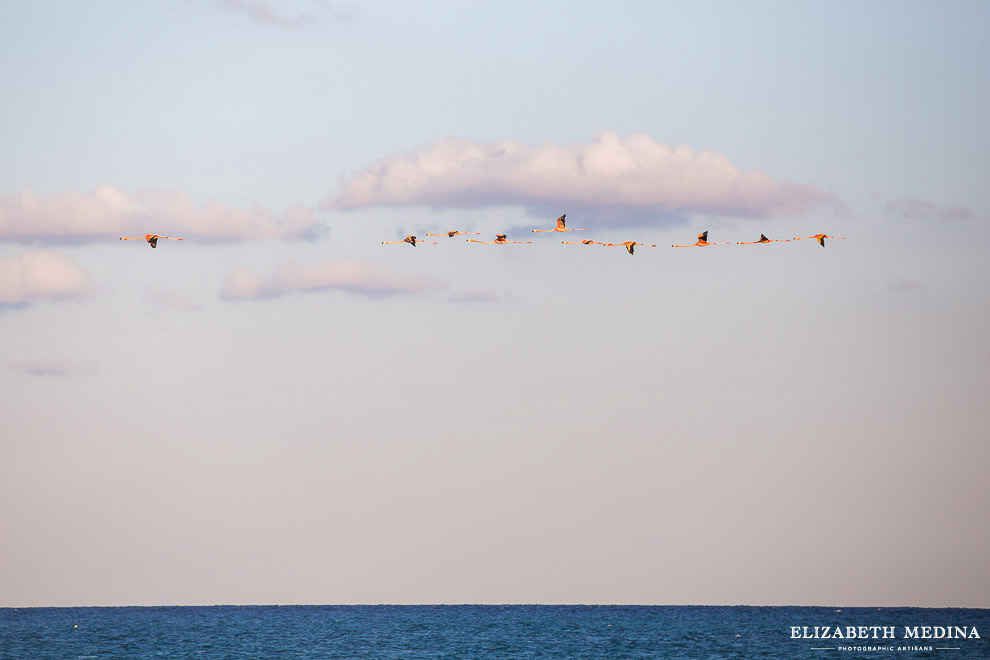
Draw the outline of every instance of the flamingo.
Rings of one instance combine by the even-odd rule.
[[[825,238],[833,238],[843,240],[847,237],[841,237],[833,236],[825,234],[816,234],[816,235],[805,237],[794,237],[793,241],[794,240],[800,240],[809,239],[813,238],[818,240],[819,244],[823,247],[825,247]]]
[[[185,240],[181,238],[175,238],[162,235],[152,234],[146,234],[148,235],[137,237],[120,237],[120,240],[146,240],[152,248],[156,248],[158,239]]]
[[[434,242],[418,240],[416,236],[412,235],[407,235],[403,240],[399,241],[382,241],[382,244],[393,244],[408,243],[415,247],[419,243],[424,243],[437,244],[439,243]]]
[[[443,237],[441,236],[453,237],[457,235],[478,235],[478,232],[469,232],[453,231],[449,231],[441,234],[431,233],[427,233],[427,236]]]
[[[706,230],[698,235],[698,240],[696,243],[688,245],[679,245],[675,244],[671,247],[687,247],[698,246],[721,245],[725,245],[730,243],[712,243],[707,241],[708,234],[708,230]]]
[[[641,246],[656,247],[656,244],[644,244],[633,241],[627,241],[625,242],[612,244],[614,243],[603,244],[606,246],[621,246],[625,247],[630,255],[634,255],[634,250],[635,246]]]
[[[511,241],[507,240],[507,234],[500,234],[496,236],[494,241],[487,242],[474,239],[466,239],[467,242],[472,242],[484,244],[495,244],[518,243],[524,243],[528,244],[533,242],[531,241]]]
[[[580,244],[585,245],[590,245],[595,244],[602,245],[606,245],[605,243],[588,239],[577,242],[562,241],[561,244],[569,244],[576,245]]]
[[[535,233],[552,232],[559,232],[570,231],[585,230],[588,228],[566,228],[566,213],[560,216],[556,221],[556,227],[552,229],[548,230],[535,229],[531,231]]]
[[[765,235],[761,233],[760,239],[756,241],[750,242],[737,242],[737,244],[754,244],[776,242],[788,242],[792,239],[768,239]]]

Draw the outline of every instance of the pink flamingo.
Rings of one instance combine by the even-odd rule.
[[[794,237],[794,239],[792,240],[817,239],[820,245],[824,248],[825,246],[825,238],[832,238],[842,240],[846,240],[846,237],[841,237],[833,236],[825,234],[816,234],[816,235],[805,237]]]
[[[185,239],[179,238],[175,238],[167,236],[154,234],[146,234],[148,235],[137,237],[120,237],[120,240],[146,240],[152,248],[156,248],[158,239],[167,239],[180,241]]]
[[[453,237],[459,235],[478,235],[478,232],[469,232],[453,231],[449,231],[441,234],[431,233],[427,233],[427,236],[443,237],[441,236]]]
[[[705,231],[698,235],[698,240],[696,243],[688,245],[679,245],[675,244],[671,247],[687,247],[698,246],[721,245],[725,245],[729,244],[728,242],[724,243],[712,243],[707,241],[708,233],[707,229]]]
[[[549,230],[535,229],[531,231],[535,233],[552,232],[577,231],[580,230],[585,230],[588,228],[567,228],[566,225],[566,213],[560,216],[556,221],[556,227]]]
[[[628,241],[621,243],[608,243],[603,245],[608,246],[620,246],[625,247],[630,255],[634,255],[634,247],[639,246],[656,247],[656,244],[644,244],[633,241]]]
[[[760,239],[756,241],[750,242],[737,242],[737,244],[755,244],[775,242],[788,242],[792,239],[768,239],[765,235],[761,233]]]
[[[496,236],[494,241],[487,242],[474,239],[466,239],[466,241],[484,244],[495,244],[518,243],[532,243],[532,241],[509,241],[506,234],[500,234]]]
[[[403,240],[399,241],[382,241],[382,244],[395,244],[408,243],[414,247],[419,243],[438,244],[437,242],[424,241],[420,239],[413,235],[407,235]]]

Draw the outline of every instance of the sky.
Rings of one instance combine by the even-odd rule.
[[[421,603],[603,603],[990,607],[990,432],[990,263],[987,252],[990,62],[985,45],[988,3],[887,1],[601,2],[261,0],[0,2],[0,297],[0,606]],[[746,245],[763,235],[780,240],[824,234],[835,238]],[[564,213],[573,232],[539,234]],[[706,230],[713,245],[679,250]],[[637,246],[562,245],[586,239]],[[150,233],[184,240],[125,241]],[[490,245],[496,234],[527,243]]]

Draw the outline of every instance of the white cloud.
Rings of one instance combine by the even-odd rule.
[[[307,292],[336,290],[369,297],[380,297],[424,292],[441,288],[443,284],[430,277],[398,275],[372,264],[354,261],[342,261],[305,265],[289,262],[281,264],[270,279],[265,279],[243,268],[236,269],[228,276],[221,293],[221,297],[228,300],[238,300],[279,297],[295,292]]]
[[[448,298],[451,302],[460,303],[495,303],[502,302],[506,300],[514,300],[515,298],[512,294],[504,293],[499,293],[493,290],[469,290],[451,294]]]
[[[45,250],[25,251],[16,257],[0,260],[0,305],[17,305],[31,303],[42,300],[62,300],[88,295],[92,290],[91,276],[69,259],[55,252]]]
[[[19,194],[0,197],[0,241],[21,242],[66,242],[115,240],[121,236],[139,236],[150,233],[205,240],[231,240],[292,239],[313,237],[322,229],[312,210],[300,205],[292,205],[280,215],[259,206],[251,211],[227,206],[213,200],[197,207],[185,193],[178,191],[145,191],[132,196],[110,185],[102,185],[89,194],[66,191],[40,198],[30,189],[22,189]]]
[[[87,375],[96,373],[97,369],[96,363],[92,361],[82,361],[67,359],[53,359],[49,358],[26,361],[13,361],[8,363],[8,367],[12,370],[19,373],[38,376],[61,377]]]
[[[339,194],[323,202],[326,208],[344,210],[377,205],[428,205],[436,207],[473,207],[518,205],[543,212],[548,208],[571,212],[577,207],[611,217],[651,214],[656,218],[694,213],[744,217],[762,217],[805,213],[820,204],[843,206],[835,197],[810,184],[779,181],[758,170],[741,171],[720,153],[663,145],[644,134],[633,134],[625,138],[609,131],[597,137],[592,144],[531,146],[515,141],[480,143],[454,138],[438,140],[408,155],[394,154],[344,180]]]
[[[910,197],[894,200],[886,200],[881,206],[883,213],[888,216],[892,216],[915,219],[946,220],[960,220],[972,217],[972,211],[964,205],[952,204],[939,204],[933,201],[915,197]]]
[[[298,6],[298,11],[293,12],[284,0],[279,3],[278,9],[272,7],[269,2],[262,0],[220,0],[221,4],[237,11],[244,12],[254,20],[264,24],[287,28],[298,28],[318,22],[320,14],[328,13],[338,19],[345,19],[350,17],[349,13],[335,8],[328,0],[313,0],[301,3],[291,3]]]
[[[897,278],[888,282],[886,289],[891,292],[898,293],[904,293],[915,292],[923,288],[923,285],[916,281],[910,280],[906,280],[902,278]]]
[[[202,308],[184,295],[170,290],[150,291],[143,298],[148,302],[166,310],[187,311],[197,311]]]

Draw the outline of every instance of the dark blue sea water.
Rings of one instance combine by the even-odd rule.
[[[724,659],[785,658],[847,659],[990,658],[990,609],[977,609],[774,607],[602,606],[507,605],[503,606],[253,606],[0,609],[0,659],[195,658],[616,658]],[[848,626],[876,627],[877,639],[847,639]],[[808,639],[816,627],[833,633],[836,625],[845,628],[842,638]],[[942,639],[923,639],[927,625],[933,637],[943,630]],[[905,637],[906,628],[917,630],[918,639]],[[964,627],[967,638],[945,638],[946,633],[957,636]],[[894,639],[883,639],[884,630],[893,630]],[[969,637],[974,626],[980,639]]]

